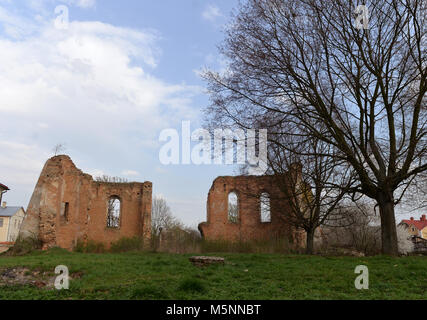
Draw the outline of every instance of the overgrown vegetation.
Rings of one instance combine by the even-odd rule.
[[[53,271],[57,265],[66,265],[71,273],[83,275],[71,280],[69,290],[58,291],[29,285],[3,286],[0,290],[0,299],[183,299],[231,299],[235,300],[268,299],[425,299],[427,292],[427,280],[424,275],[427,257],[411,257],[397,258],[381,256],[357,258],[353,257],[330,257],[299,255],[257,254],[221,254],[226,260],[225,265],[215,265],[203,268],[194,267],[187,259],[192,255],[180,255],[160,253],[142,253],[132,252],[116,254],[92,254],[72,253],[56,249],[45,252],[40,251],[24,256],[0,256],[0,273],[8,268],[19,266],[25,267],[30,270]],[[354,286],[355,275],[354,270],[357,265],[366,265],[369,269],[369,290],[356,290]]]
[[[79,240],[76,245],[74,249],[75,252],[82,253],[102,253],[106,252],[106,250],[104,244],[90,240],[86,242]]]
[[[117,241],[112,243],[110,250],[111,252],[115,253],[124,252],[135,251],[139,251],[143,250],[144,246],[143,245],[143,239],[140,237],[133,237],[131,238],[122,238]]]
[[[200,244],[200,248],[201,252],[206,253],[218,252],[239,253],[282,253],[280,254],[299,253],[303,249],[298,250],[292,246],[286,238],[281,239],[276,239],[260,241],[261,240],[255,241],[257,240],[242,242],[233,242],[221,240],[210,241],[206,240],[202,240]]]
[[[36,237],[31,237],[23,238],[19,237],[16,241],[13,247],[9,249],[6,253],[8,255],[12,255],[16,256],[23,255],[33,252],[33,251],[41,249],[42,245],[41,241]]]

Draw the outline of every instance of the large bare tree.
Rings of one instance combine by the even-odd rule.
[[[209,70],[205,74],[213,103],[207,111],[208,117],[218,125],[249,128],[260,118],[267,116],[278,121],[303,125],[309,134],[339,150],[335,157],[348,163],[357,174],[358,182],[350,191],[355,195],[362,194],[375,200],[381,217],[382,253],[396,255],[398,251],[394,208],[403,196],[407,186],[421,173],[427,171],[427,166],[426,65],[426,0],[390,0],[369,2],[364,8],[362,1],[337,0],[333,1],[311,0],[249,0],[241,5],[226,33],[226,38],[220,50],[229,61],[229,70],[221,74]],[[355,12],[356,8],[364,12],[364,22]]]
[[[334,215],[341,206],[355,180],[354,172],[344,161],[338,162],[333,156],[334,151],[333,146],[315,138],[306,138],[291,136],[284,134],[281,141],[271,139],[268,156],[269,172],[275,178],[274,182],[279,188],[281,193],[275,196],[288,203],[288,209],[281,211],[283,218],[294,227],[306,230],[306,254],[312,254],[314,249],[314,236],[317,228],[325,224],[325,222],[344,218],[340,215]],[[272,138],[280,138],[274,134]]]

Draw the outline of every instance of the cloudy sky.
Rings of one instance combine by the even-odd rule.
[[[236,169],[229,166],[162,165],[159,160],[159,150],[164,143],[159,141],[160,131],[169,128],[180,130],[182,121],[190,120],[192,131],[201,126],[202,110],[209,103],[203,82],[197,72],[206,66],[219,70],[225,66],[225,61],[218,55],[217,46],[223,37],[222,29],[237,1],[233,0],[163,0],[159,1],[143,0],[0,0],[0,181],[11,189],[4,198],[9,204],[27,207],[33,189],[45,161],[53,155],[53,147],[60,142],[66,145],[65,151],[79,168],[95,176],[104,174],[123,177],[133,181],[153,181],[154,194],[161,195],[167,200],[176,216],[189,225],[195,225],[206,218],[206,197],[215,176],[231,174]],[[64,19],[67,11],[69,20]]]

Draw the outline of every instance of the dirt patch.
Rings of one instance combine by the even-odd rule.
[[[52,289],[54,288],[55,278],[58,276],[52,272],[36,270],[30,270],[29,268],[21,267],[12,267],[14,268],[0,269],[0,287],[5,286],[27,285],[34,286],[38,288]],[[84,274],[81,272],[77,272],[69,275],[69,280],[81,278]]]

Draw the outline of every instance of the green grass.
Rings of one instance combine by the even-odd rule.
[[[56,265],[67,265],[70,273],[83,272],[83,277],[70,281],[70,289],[61,291],[42,289],[30,286],[20,286],[0,287],[0,300],[9,299],[257,299],[427,299],[427,294],[427,257],[415,257],[394,258],[382,256],[362,258],[267,254],[216,254],[226,258],[227,264],[223,266],[212,266],[201,269],[192,266],[188,260],[191,255],[178,255],[158,253],[115,253],[95,254],[71,253],[61,250],[53,250],[48,252],[37,252],[24,256],[0,256],[0,269],[18,266],[53,272]],[[355,267],[362,264],[368,266],[370,274],[370,290],[355,290],[354,281],[357,276],[354,272]]]

